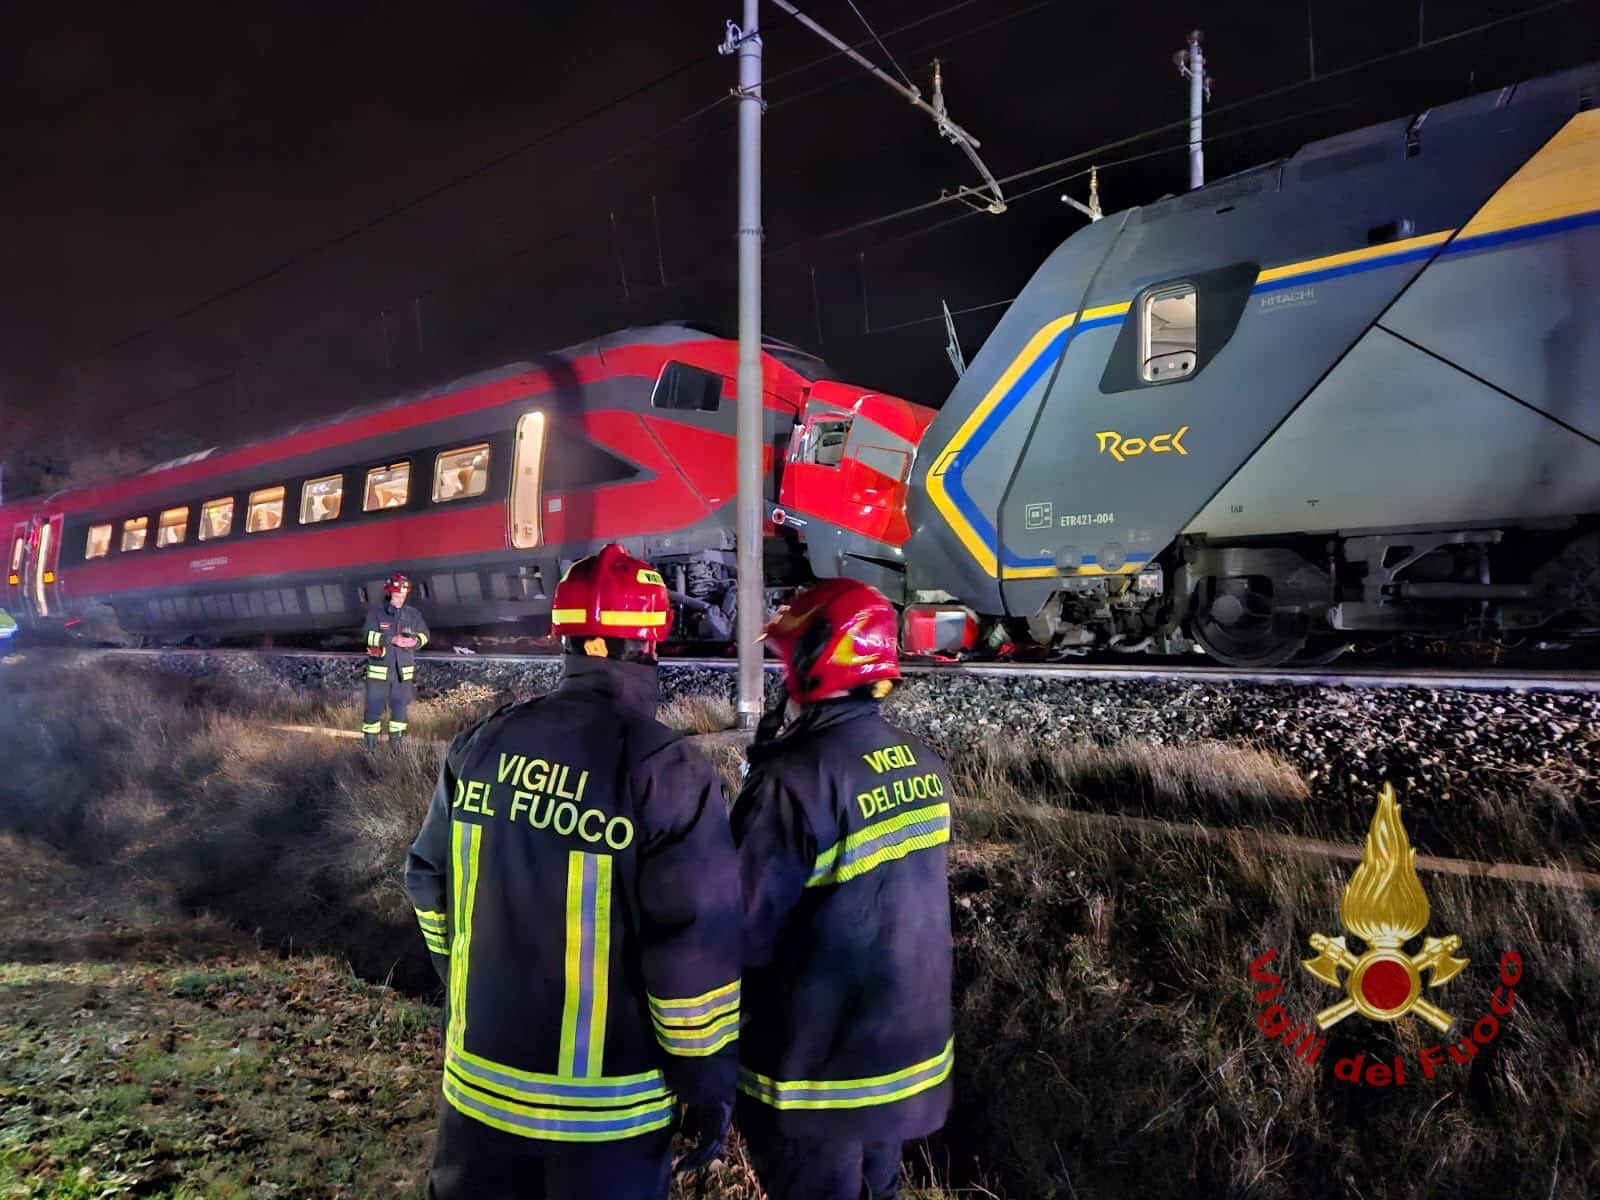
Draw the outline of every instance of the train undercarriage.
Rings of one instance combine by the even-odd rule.
[[[1505,638],[1545,629],[1573,638],[1600,634],[1600,523],[1590,520],[1528,527],[1385,532],[1279,542],[1212,543],[1187,538],[1139,574],[1069,580],[1037,611],[1009,629],[1060,654],[1105,649],[1171,654],[1197,649],[1227,666],[1256,667],[1326,663],[1359,641],[1400,633],[1450,638]]]

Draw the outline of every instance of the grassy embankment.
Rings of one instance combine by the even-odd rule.
[[[1390,1028],[1353,1018],[1331,1030],[1321,1062],[1310,1068],[1259,1030],[1248,964],[1275,948],[1285,1007],[1300,1021],[1338,995],[1297,968],[1310,932],[1338,933],[1338,896],[1353,864],[1241,838],[1199,839],[1180,826],[1128,824],[1120,816],[1167,817],[1349,841],[1350,813],[1327,813],[1291,766],[1249,747],[1080,745],[973,749],[954,763],[960,795],[952,880],[957,938],[958,1104],[947,1132],[918,1155],[954,1192],[1010,1196],[1578,1196],[1600,1191],[1600,942],[1593,891],[1424,872],[1435,933],[1460,933],[1472,966],[1432,997],[1459,1017],[1456,1039],[1487,1011],[1500,952],[1514,946],[1528,964],[1517,1007],[1494,1043],[1465,1066],[1446,1062],[1432,1082],[1418,1078],[1418,1051],[1441,1038],[1412,1018]],[[355,742],[274,732],[273,721],[348,725],[346,707],[85,667],[51,676],[30,660],[0,674],[0,1034],[0,1197],[414,1195],[426,1163],[438,1059],[433,983],[398,883],[398,865],[430,791],[440,737],[495,703],[487,693],[418,706],[413,744],[366,759]],[[1548,866],[1592,840],[1596,794],[1591,780],[1558,814],[1541,809],[1541,789],[1474,798],[1452,852]],[[1357,1052],[1412,1064],[1405,1087],[1359,1087],[1330,1077],[1334,1062]],[[689,1194],[728,1200],[755,1195],[739,1155]],[[727,709],[688,701],[672,714],[681,727],[714,728]],[[731,772],[738,752],[718,749],[719,765]]]

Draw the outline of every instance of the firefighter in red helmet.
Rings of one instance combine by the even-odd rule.
[[[404,738],[416,667],[416,652],[429,641],[429,630],[419,610],[405,603],[412,587],[406,575],[396,572],[384,582],[384,602],[370,608],[364,629],[367,658],[365,673],[365,700],[362,730],[366,747],[372,748],[384,726],[384,713],[388,710],[388,731],[390,743],[397,743]]]
[[[879,1200],[897,1195],[902,1142],[937,1131],[947,1116],[952,1065],[951,943],[946,866],[951,823],[948,769],[928,745],[892,727],[879,712],[879,701],[899,678],[896,611],[875,589],[837,578],[806,589],[769,625],[767,637],[783,661],[787,694],[767,717],[748,755],[748,772],[732,815],[745,903],[744,999],[738,1115],[758,1176],[771,1200]]]
[[[677,1169],[706,1166],[720,1149],[731,1112],[738,1064],[740,904],[737,865],[722,788],[706,758],[653,718],[658,700],[656,645],[670,631],[672,614],[665,582],[648,564],[611,545],[572,566],[555,591],[551,629],[563,639],[563,680],[552,694],[507,706],[456,738],[448,750],[431,807],[409,855],[405,884],[448,996],[442,1102],[429,1197],[666,1199],[672,1138],[678,1128],[695,1144]]]

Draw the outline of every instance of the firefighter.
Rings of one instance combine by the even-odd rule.
[[[429,639],[428,628],[419,610],[405,604],[411,588],[409,580],[404,574],[394,573],[384,582],[384,605],[373,607],[369,612],[364,630],[368,658],[365,674],[365,704],[362,730],[366,747],[373,748],[382,729],[385,710],[389,712],[388,731],[390,743],[398,743],[404,738],[414,682],[416,653]]]
[[[554,693],[504,708],[456,738],[448,750],[429,812],[409,855],[405,884],[447,994],[443,1099],[428,1195],[434,1200],[563,1197],[664,1200],[669,1190],[671,1140],[676,1126],[693,1144],[678,1170],[705,1167],[721,1148],[733,1107],[740,1005],[738,868],[721,784],[702,754],[654,719],[658,696],[655,648],[672,624],[668,592],[658,572],[612,545],[573,565],[556,590],[551,630],[563,639],[563,681]]]
[[[746,1023],[741,1032],[738,1116],[758,1176],[771,1200],[879,1200],[897,1195],[902,1142],[937,1131],[947,1116],[952,1065],[951,938],[945,863],[951,826],[949,777],[941,759],[924,743],[894,728],[879,713],[879,701],[898,678],[896,612],[878,592],[858,582],[835,579],[804,590],[768,627],[767,637],[784,663],[786,696],[767,714],[747,755],[747,774],[732,815],[745,907],[744,983]]]

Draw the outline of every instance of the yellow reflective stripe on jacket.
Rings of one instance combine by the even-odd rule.
[[[498,1093],[503,1097],[527,1104],[586,1108],[626,1106],[673,1096],[660,1070],[625,1076],[601,1076],[582,1078],[528,1072],[489,1060],[453,1045],[446,1049],[445,1068],[465,1086]]]
[[[694,997],[682,999],[663,999],[647,993],[647,1001],[658,1042],[669,1054],[686,1057],[704,1057],[715,1053],[737,1039],[739,1027],[740,981],[736,981]]]
[[[415,670],[415,666],[402,666],[400,669],[400,676],[403,681],[410,681],[414,679]]]
[[[480,826],[460,821],[452,823],[453,898],[451,908],[454,924],[450,972],[450,1036],[457,1045],[464,1044],[467,1014],[466,1005],[471,933],[477,881],[482,830]]]
[[[647,994],[647,1000],[653,1017],[670,1024],[682,1024],[689,1020],[704,1020],[730,1008],[737,1008],[741,988],[740,980],[736,980],[693,997],[678,999],[666,999]]]
[[[379,665],[368,665],[366,673],[368,678],[375,679],[384,680],[388,678],[388,667]]]
[[[599,1110],[526,1105],[462,1083],[455,1075],[447,1073],[443,1083],[444,1096],[451,1105],[464,1114],[506,1132],[528,1138],[566,1142],[601,1142],[622,1140],[667,1127],[675,1118],[676,1098],[670,1096],[624,1107]]]
[[[565,933],[565,988],[558,1070],[564,1075],[580,1077],[600,1076],[602,1068],[608,1000],[612,874],[612,856],[573,851],[569,853]]]
[[[425,944],[432,953],[448,956],[449,952],[447,937],[447,914],[430,910],[414,909]]]
[[[853,1109],[887,1104],[913,1096],[937,1086],[950,1076],[954,1058],[952,1037],[940,1054],[894,1073],[857,1079],[818,1081],[779,1081],[744,1068],[740,1069],[739,1090],[752,1098],[780,1109],[810,1110],[825,1109]]]
[[[702,1057],[714,1054],[737,1039],[739,1032],[739,1013],[733,1012],[698,1029],[669,1029],[657,1024],[656,1033],[658,1042],[664,1050],[673,1055],[684,1057]]]
[[[368,630],[366,636],[366,642],[369,647],[376,647],[381,645],[382,637],[382,632],[379,630]]]
[[[883,864],[949,841],[951,822],[948,802],[908,810],[849,835],[820,854],[806,886],[811,887],[839,884],[860,876]]]

